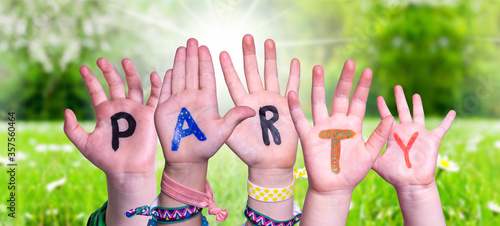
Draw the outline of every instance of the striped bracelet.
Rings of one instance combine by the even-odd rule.
[[[188,205],[176,208],[172,208],[158,207],[156,198],[155,201],[150,205],[154,207],[151,207],[146,205],[139,207],[130,210],[125,213],[126,216],[131,219],[137,215],[148,216],[152,216],[152,219],[156,222],[166,224],[182,222],[190,219],[195,217],[201,213],[203,209],[199,207]]]
[[[247,205],[244,212],[245,216],[250,223],[255,226],[292,226],[299,222],[301,218],[301,214],[300,213],[296,215],[291,219],[286,221],[277,221],[262,214],[256,211],[251,208]]]

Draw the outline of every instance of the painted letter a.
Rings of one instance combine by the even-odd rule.
[[[179,148],[180,140],[184,137],[194,134],[197,139],[201,141],[207,140],[206,139],[206,137],[200,129],[192,117],[190,113],[186,108],[182,108],[177,120],[174,134],[172,142],[172,151],[177,151]],[[183,128],[184,122],[188,122],[187,123],[188,128],[184,129]]]

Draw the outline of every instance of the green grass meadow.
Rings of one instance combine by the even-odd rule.
[[[6,172],[7,142],[5,138],[0,139],[0,146],[4,147],[1,155],[0,176],[2,183],[0,191],[0,225],[85,225],[90,214],[98,208],[107,200],[105,175],[84,158],[65,136],[62,127],[62,122],[16,122],[17,167],[16,172],[16,216],[15,221],[9,217],[7,208],[9,195],[7,188],[9,176]],[[458,172],[442,171],[437,173],[437,181],[446,220],[449,225],[500,225],[500,214],[488,208],[488,202],[500,203],[500,184],[498,180],[500,172],[500,121],[491,119],[457,119],[442,143],[439,151],[441,155],[458,164],[459,168]],[[246,199],[246,188],[247,168],[225,145],[210,161],[208,175],[214,192],[216,204],[229,210],[229,216],[226,221],[217,225],[240,225],[246,220],[243,215]],[[400,212],[395,190],[371,170],[368,175],[354,191],[351,208],[349,214],[347,225],[402,225],[403,220]],[[307,179],[299,179],[297,183],[294,199],[297,204],[302,207],[307,187]],[[366,119],[363,135],[366,139],[379,121],[378,119]],[[160,150],[156,159],[158,182],[163,168],[163,158]],[[46,185],[66,177],[65,182],[49,192]],[[305,167],[300,149],[297,157],[296,168]],[[435,128],[441,120],[428,119],[427,128]],[[207,216],[205,209],[204,214],[212,225],[216,225],[214,216]],[[88,131],[92,131],[94,123],[90,122],[83,125]]]

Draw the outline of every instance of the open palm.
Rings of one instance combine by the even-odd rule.
[[[264,76],[265,88],[259,75],[254,42],[252,35],[246,35],[243,39],[243,46],[244,68],[248,90],[248,94],[237,75],[231,60],[227,52],[222,52],[220,56],[220,60],[225,79],[232,98],[236,106],[247,106],[253,109],[257,115],[244,121],[236,127],[232,135],[227,141],[228,146],[250,167],[265,169],[268,168],[291,169],[295,162],[298,139],[289,111],[286,95],[291,91],[298,92],[300,71],[299,61],[295,59],[291,61],[290,75],[284,97],[280,93],[276,57],[275,43],[270,39],[265,42],[265,59]],[[277,111],[277,120],[272,124],[278,132],[279,136],[269,131],[268,134],[263,134],[263,130],[270,130],[266,127],[262,128],[262,117],[269,121],[274,114],[269,110],[274,107]],[[264,140],[267,138],[267,145]]]
[[[381,154],[373,165],[373,169],[386,181],[396,187],[412,185],[428,185],[434,182],[434,175],[440,142],[450,127],[454,119],[455,115],[455,111],[450,111],[440,125],[435,129],[431,131],[425,129],[425,120],[421,97],[417,94],[413,94],[413,123],[411,116],[402,87],[396,85],[395,93],[397,108],[399,116],[400,124],[394,123],[388,141],[386,150]],[[377,103],[381,117],[386,117],[391,115],[391,114],[383,98],[379,96]],[[407,151],[407,157],[403,150]]]
[[[350,105],[349,100],[355,69],[355,63],[349,59],[345,64],[333,97],[331,115],[329,115],[325,102],[325,95],[323,69],[317,65],[313,70],[312,96],[311,96],[314,127],[310,126],[301,109],[297,94],[291,93],[289,97],[289,102],[291,114],[300,138],[309,180],[309,188],[317,192],[326,192],[343,190],[352,191],[355,187],[365,177],[386,141],[393,122],[393,117],[385,117],[365,144],[362,135],[362,126],[372,75],[371,70],[365,68],[355,90]],[[338,163],[339,170],[334,174],[332,159],[332,140],[319,138],[320,131],[333,129],[348,130],[353,132],[351,137],[340,140],[340,159]]]
[[[126,76],[129,91],[127,96],[121,77],[113,65],[101,57],[97,62],[109,86],[110,101],[99,82],[87,66],[81,66],[80,71],[89,92],[91,101],[96,113],[97,124],[93,132],[88,134],[79,124],[73,112],[67,108],[65,115],[64,131],[68,137],[86,158],[108,175],[150,173],[154,168],[154,160],[157,147],[157,138],[153,118],[161,85],[161,80],[155,73],[151,74],[151,94],[146,105],[143,105],[143,92],[140,77],[130,59],[124,59],[122,63]],[[128,137],[118,138],[119,145],[115,151],[112,144],[112,116],[120,112],[124,112],[130,114],[136,122],[135,131]],[[119,131],[126,131],[130,126],[124,118],[117,120]]]
[[[198,42],[194,39],[189,39],[186,48],[180,46],[177,50],[172,71],[168,70],[166,74],[160,96],[159,104],[155,116],[155,122],[162,146],[165,158],[168,164],[179,163],[201,163],[205,162],[216,153],[230,135],[236,125],[245,118],[253,115],[254,113],[251,109],[243,107],[237,107],[230,110],[223,118],[219,115],[217,102],[214,70],[212,60],[208,48],[205,46],[198,47]],[[178,146],[178,150],[173,150],[173,140],[176,126],[179,122],[179,116],[183,107],[188,111],[206,140],[200,140],[193,134],[180,139]],[[188,129],[185,124],[183,129]]]

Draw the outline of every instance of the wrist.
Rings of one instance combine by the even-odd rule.
[[[165,174],[173,180],[185,186],[198,191],[205,193],[206,181],[208,162],[202,163],[166,163],[164,170]],[[161,191],[159,199],[159,205],[163,207],[177,207],[182,206],[187,204],[183,203],[174,199]]]
[[[326,191],[316,191],[315,189],[309,188],[307,191],[307,195],[311,194],[309,195],[319,198],[327,200],[340,201],[345,200],[349,200],[349,204],[353,193],[353,190],[347,189],[349,190],[339,190],[324,192]]]
[[[208,161],[204,162],[198,163],[166,163],[165,166],[164,171],[167,175],[167,176],[181,184],[190,188],[203,192],[205,191],[206,177],[207,177]]]
[[[396,191],[404,220],[404,225],[446,225],[438,190],[434,180],[432,183],[423,185],[409,185],[396,187]],[[427,216],[424,218],[421,216]]]
[[[138,206],[149,205],[155,197],[157,193],[156,177],[154,171],[149,173],[131,174],[130,173],[122,174],[106,175],[107,179],[108,203],[106,214],[106,225],[143,225],[147,223],[147,219],[143,218],[129,219],[125,216],[125,212],[132,208],[134,208]]]
[[[294,179],[293,174],[293,168],[274,169],[270,169],[254,168],[249,167],[248,172],[248,180],[254,184],[262,187],[273,188],[280,188],[288,186],[293,183]]]
[[[324,192],[319,191],[309,188],[306,194],[306,197],[304,203],[301,224],[306,225],[345,225],[346,223],[350,205],[352,196],[352,190],[339,190]]]
[[[435,181],[430,182],[432,183],[421,185],[411,185],[395,186],[395,189],[400,200],[416,202],[416,201],[420,201],[424,200],[428,197],[432,197],[433,196],[438,192],[437,187]]]
[[[129,194],[132,193],[138,193],[142,192],[146,189],[149,190],[153,190],[156,192],[156,179],[155,170],[150,171],[145,173],[132,173],[110,174],[106,174],[107,185],[108,187],[108,192]],[[155,185],[155,186],[149,187],[144,185]]]

